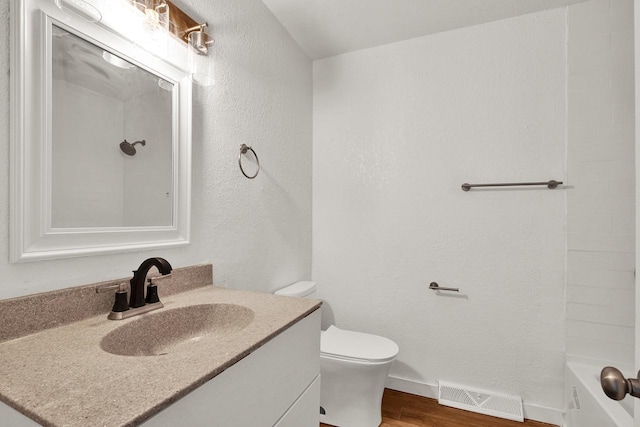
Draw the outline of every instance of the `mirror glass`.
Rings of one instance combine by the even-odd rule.
[[[51,228],[167,226],[172,224],[173,189],[172,166],[172,97],[174,85],[170,82],[53,24],[52,31],[52,118]]]

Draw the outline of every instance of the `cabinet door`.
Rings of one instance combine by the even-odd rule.
[[[320,376],[319,374],[315,379],[278,422],[274,427],[318,427],[319,421]]]

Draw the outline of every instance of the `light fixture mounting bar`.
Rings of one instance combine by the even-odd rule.
[[[172,34],[186,43],[188,43],[188,30],[194,27],[198,27],[200,24],[194,19],[169,0],[165,2],[169,5],[170,13],[170,30]]]

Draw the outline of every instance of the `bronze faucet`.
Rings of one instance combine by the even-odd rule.
[[[148,303],[159,302],[155,289],[155,285],[149,285],[147,298],[145,301],[145,296],[144,287],[147,274],[151,267],[155,266],[162,275],[167,275],[171,273],[173,267],[163,258],[155,257],[144,260],[137,270],[133,271],[134,275],[130,282],[130,295],[129,308],[136,308],[141,307]],[[154,286],[154,290],[150,288]]]

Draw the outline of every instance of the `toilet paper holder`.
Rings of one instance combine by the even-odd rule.
[[[459,288],[441,287],[436,282],[432,282],[429,284],[429,288],[430,290],[439,291],[446,291],[459,292]]]

